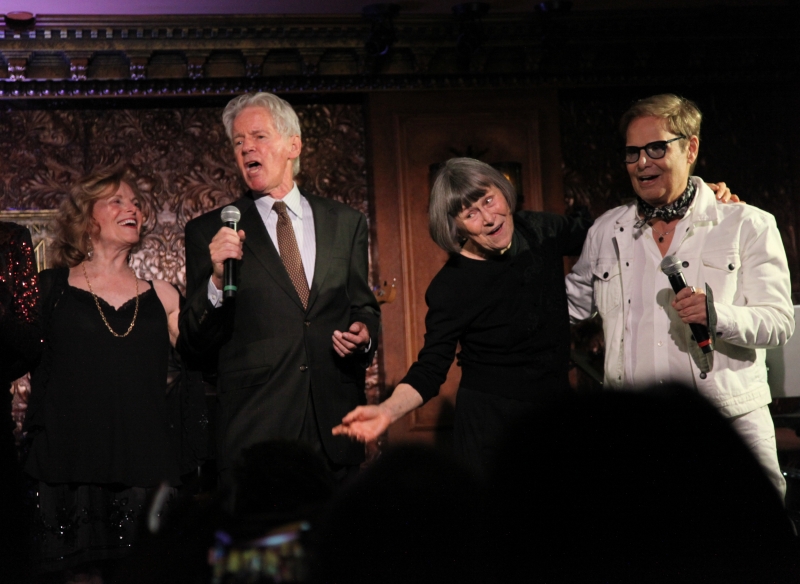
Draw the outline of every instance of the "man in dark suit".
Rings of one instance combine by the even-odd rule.
[[[187,302],[180,319],[180,341],[183,353],[217,363],[218,426],[217,464],[225,483],[232,463],[247,446],[270,439],[298,440],[309,444],[324,457],[329,467],[341,478],[356,471],[364,456],[364,446],[331,434],[331,429],[355,406],[364,402],[365,371],[376,348],[380,316],[378,305],[368,283],[368,232],[364,214],[338,202],[300,192],[293,179],[299,170],[299,158],[302,146],[299,119],[288,103],[270,93],[238,96],[226,106],[222,119],[234,149],[237,164],[250,191],[233,204],[242,212],[238,232],[222,226],[219,209],[190,221],[186,227]],[[224,261],[233,258],[239,266],[235,299],[222,299]]]

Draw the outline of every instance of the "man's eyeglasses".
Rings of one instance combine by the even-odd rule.
[[[664,141],[655,141],[640,147],[634,146],[626,146],[621,149],[624,154],[624,159],[626,164],[636,163],[639,159],[641,150],[645,150],[646,154],[652,159],[660,159],[664,157],[666,153],[668,144],[675,141],[687,138],[683,134],[672,139]]]

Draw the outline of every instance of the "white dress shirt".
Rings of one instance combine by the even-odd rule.
[[[281,199],[287,205],[287,212],[291,220],[301,257],[306,278],[310,290],[312,285],[316,255],[316,240],[313,214],[309,203],[306,198],[302,196],[295,182],[289,193]],[[277,226],[278,215],[273,210],[273,205],[277,200],[267,194],[255,200],[255,204],[270,237],[270,238],[278,251]],[[214,284],[210,277],[208,287],[208,297],[213,306],[217,307],[222,304],[223,294]]]

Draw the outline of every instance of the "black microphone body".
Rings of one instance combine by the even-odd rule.
[[[688,286],[684,276],[680,268],[682,263],[674,256],[666,256],[661,264],[661,268],[667,277],[673,289],[676,294]],[[713,351],[713,346],[710,339],[708,329],[704,326],[698,323],[689,323],[689,325],[695,340],[704,353],[709,353]]]
[[[229,258],[224,261],[223,284],[223,299],[230,299],[235,298],[237,290],[236,282],[237,278],[237,264],[235,259]],[[228,206],[223,209],[221,214],[223,225],[236,231],[238,222],[242,216],[239,209],[234,206]]]

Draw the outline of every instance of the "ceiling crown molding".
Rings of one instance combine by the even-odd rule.
[[[373,24],[362,16],[206,16],[92,17],[40,15],[28,29],[8,26],[0,29],[0,97],[191,95],[236,93],[249,89],[268,88],[277,91],[353,92],[392,89],[449,89],[461,87],[590,86],[682,82],[784,82],[797,78],[800,62],[791,25],[799,12],[792,8],[775,7],[762,9],[694,10],[654,10],[482,15],[469,44],[462,41],[463,23],[447,15],[393,16],[394,41],[384,55],[366,47]]]

